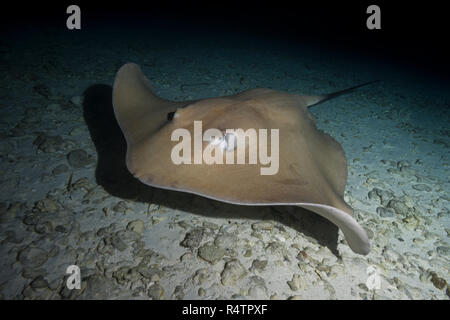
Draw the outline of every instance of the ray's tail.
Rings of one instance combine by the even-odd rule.
[[[380,80],[375,80],[373,81],[367,82],[359,85],[342,90],[328,94],[319,96],[308,96],[307,101],[307,105],[308,107],[316,105],[335,98],[345,94],[353,92],[355,90],[364,86],[378,82],[382,81]]]

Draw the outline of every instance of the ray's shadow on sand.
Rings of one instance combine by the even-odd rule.
[[[271,212],[276,214],[267,214],[268,211],[256,206],[242,206],[229,204],[182,192],[171,191],[150,187],[143,184],[131,175],[125,164],[126,142],[114,114],[112,104],[112,87],[104,84],[97,84],[88,88],[84,93],[83,114],[98,154],[98,160],[96,170],[96,182],[104,188],[111,195],[124,199],[148,203],[152,203],[179,210],[209,217],[218,217],[232,219],[273,219],[311,239],[315,239],[320,244],[328,247],[335,255],[340,256],[337,249],[338,235],[338,227],[321,216],[298,207],[273,206]],[[204,208],[211,208],[209,211]]]

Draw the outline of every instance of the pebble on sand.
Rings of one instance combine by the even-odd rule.
[[[446,246],[440,246],[436,248],[436,250],[439,255],[446,256],[450,256],[450,247]]]
[[[30,284],[33,289],[47,288],[48,287],[48,283],[42,276],[38,276]]]
[[[127,226],[127,229],[135,232],[139,234],[140,235],[142,235],[145,229],[145,225],[143,221],[141,220],[136,220],[129,222]]]
[[[376,212],[382,217],[395,217],[395,212],[393,208],[377,207]]]
[[[184,239],[180,244],[181,246],[191,248],[197,248],[200,244],[203,238],[203,230],[200,228],[195,228],[193,229],[187,233]]]
[[[406,206],[406,204],[401,201],[395,199],[391,199],[393,200],[390,200],[387,206],[389,207],[387,208],[392,208],[395,212],[397,215],[406,216],[407,216],[410,209]]]
[[[35,203],[35,209],[40,212],[44,212],[53,213],[58,211],[59,207],[58,203],[54,200],[46,198],[47,199],[40,200]]]
[[[262,222],[253,223],[252,225],[252,229],[255,230],[266,230],[270,231],[272,230],[274,226],[272,222],[260,221]]]
[[[83,104],[84,97],[82,96],[73,96],[70,100],[70,102],[76,106],[82,106]]]
[[[217,263],[225,254],[226,253],[224,249],[215,245],[211,243],[207,243],[198,249],[198,255],[203,259],[213,264]]]
[[[164,289],[158,284],[154,284],[150,286],[147,292],[148,296],[155,300],[160,300],[163,298],[164,294]]]
[[[227,262],[225,265],[224,269],[221,274],[221,281],[223,285],[228,286],[234,285],[236,282],[246,276],[247,273],[245,269],[242,265],[239,260],[235,259],[232,260]]]
[[[79,149],[77,149],[72,151],[66,156],[71,167],[76,168],[80,168],[84,167],[93,162],[93,160],[88,154],[85,150]]]
[[[304,280],[300,274],[294,274],[291,281],[287,281],[287,283],[292,291],[297,291],[305,287],[305,285]]]
[[[47,261],[48,257],[48,255],[46,251],[42,249],[35,247],[27,247],[19,252],[18,257],[18,261],[22,263],[25,267],[30,267],[34,268],[38,267],[42,265]]]
[[[441,290],[445,288],[447,284],[446,280],[438,276],[437,273],[433,272],[431,272],[431,281],[435,287]]]
[[[64,140],[61,136],[48,136],[44,134],[39,136],[33,141],[33,145],[36,145],[38,149],[46,153],[50,153],[63,150],[66,146],[66,144]]]
[[[252,270],[256,270],[260,272],[264,271],[268,263],[268,261],[266,260],[260,260],[256,259],[254,260],[253,260],[251,268]]]

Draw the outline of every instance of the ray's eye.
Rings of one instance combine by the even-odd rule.
[[[173,119],[178,117],[178,114],[175,112],[169,112],[167,115],[167,120],[169,120],[169,121],[173,120]]]

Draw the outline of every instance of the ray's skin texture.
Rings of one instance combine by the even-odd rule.
[[[148,80],[136,64],[128,63],[121,67],[116,76],[113,88],[113,100],[114,112],[127,142],[126,164],[131,173],[143,183],[155,187],[192,193],[220,201],[241,205],[292,205],[302,207],[321,215],[335,224],[342,230],[349,245],[354,252],[366,255],[371,249],[365,230],[352,218],[353,210],[343,199],[347,176],[347,164],[343,149],[333,138],[317,129],[313,118],[307,107],[357,88],[352,88],[324,96],[307,96],[266,89],[253,89],[231,96],[177,102],[162,99],[154,93]],[[194,121],[202,120],[203,132],[209,128],[230,129],[279,129],[279,171],[273,175],[260,175],[261,164],[185,164],[175,165],[171,159],[171,150],[179,142],[171,141],[171,133],[178,128],[185,128],[194,136]],[[270,138],[267,149],[271,151]]]

